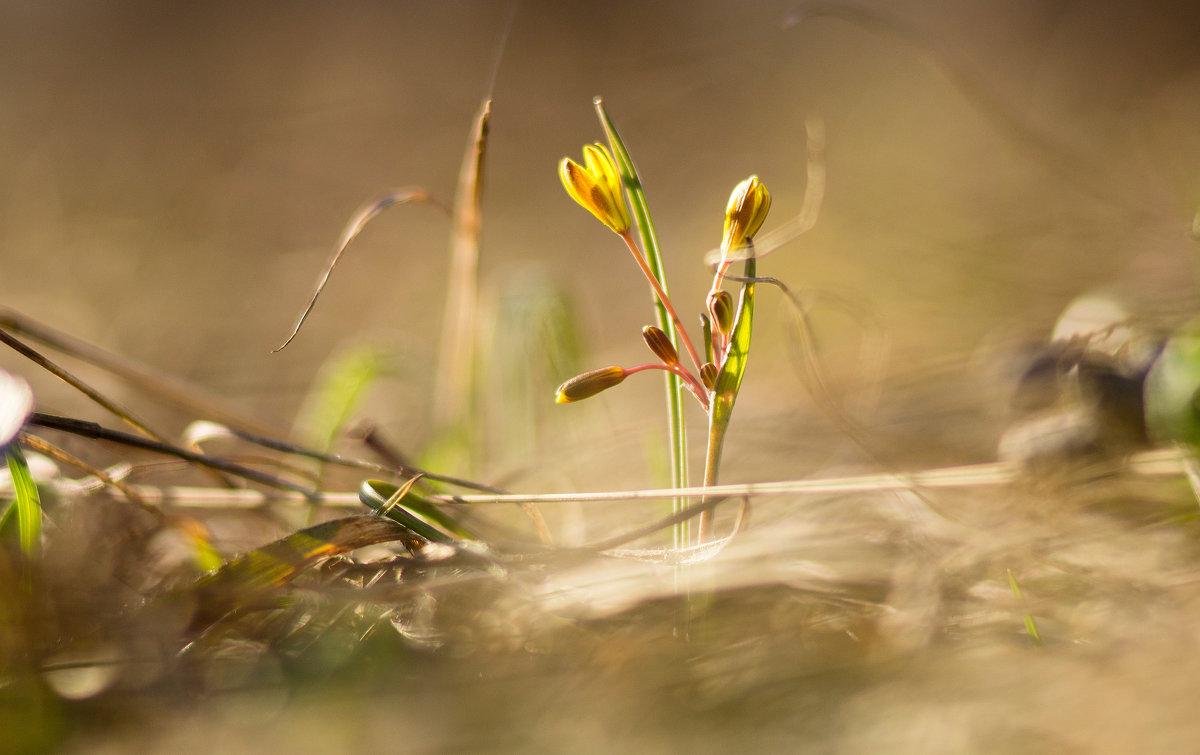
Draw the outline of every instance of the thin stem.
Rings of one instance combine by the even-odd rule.
[[[697,378],[680,365],[668,365],[660,363],[648,363],[630,368],[625,368],[625,374],[632,374],[650,369],[660,369],[678,376],[701,404],[702,408],[707,412],[710,405],[707,394],[707,390]]]
[[[728,426],[728,418],[723,422],[716,416],[716,412],[710,412],[710,422],[709,435],[707,444],[703,485],[707,488],[718,485],[718,477],[725,432]],[[702,544],[706,542],[711,535],[713,518],[713,508],[705,508],[701,514],[699,521],[698,542]],[[711,499],[707,495],[702,501],[707,503]]]
[[[668,312],[684,346],[698,371],[702,363],[694,346],[672,304],[645,260],[632,237],[628,231],[621,236],[653,289],[656,296]]]
[[[733,260],[728,257],[727,252],[723,251],[720,261],[716,267],[711,291],[718,291],[721,287],[727,271]]]

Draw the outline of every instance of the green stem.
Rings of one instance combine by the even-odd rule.
[[[594,105],[620,172],[630,201],[631,210],[643,242],[644,260],[651,272],[651,277],[660,285],[664,299],[667,294],[665,274],[654,228],[642,186],[632,161],[600,98],[595,98]],[[673,487],[686,487],[688,483],[687,441],[683,409],[683,385],[678,376],[669,373],[666,378],[666,393],[669,424],[671,459],[671,481]],[[661,301],[656,297],[655,306],[658,325],[678,348],[678,336],[669,313]],[[682,548],[688,541],[688,523],[682,522],[673,529],[675,548]],[[673,502],[673,512],[678,513],[688,506],[685,498],[675,498]]]
[[[709,430],[706,453],[704,486],[717,485],[723,444],[748,359],[754,312],[754,279],[756,275],[756,261],[751,247],[749,256],[745,262],[745,277],[748,281],[743,283],[736,318],[723,353],[718,355],[722,361],[712,396],[709,412]],[[699,524],[699,542],[705,542],[711,535],[714,509],[710,508],[701,513]]]
[[[719,469],[724,440],[729,423],[729,414],[716,411],[715,408],[709,412],[709,428],[705,462],[704,481],[704,487],[710,487],[718,484]],[[698,539],[702,544],[711,536],[713,513],[713,509],[707,509],[700,514]],[[706,496],[702,501],[706,503],[710,500]]]

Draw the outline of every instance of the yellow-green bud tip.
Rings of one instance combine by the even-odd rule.
[[[629,230],[631,222],[621,189],[621,181],[617,167],[607,148],[600,144],[584,146],[584,166],[580,165],[569,158],[563,158],[559,167],[560,178],[568,194],[603,223],[616,233],[623,234]]]
[[[563,383],[557,390],[555,399],[556,403],[568,403],[588,398],[622,382],[628,374],[622,367],[612,366],[590,371],[577,376]]]
[[[731,194],[726,210],[721,249],[723,253],[741,246],[756,234],[765,219],[770,207],[771,200],[769,192],[755,174],[737,185]]]

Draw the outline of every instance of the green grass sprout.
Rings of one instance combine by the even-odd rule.
[[[1027,633],[1035,644],[1041,645],[1042,641],[1035,622],[1033,616],[1026,611],[1023,611],[1023,621]],[[1023,596],[1013,573],[1011,569],[1007,569],[1007,574],[1011,589],[1014,596],[1023,607],[1025,603]]]
[[[4,531],[13,526],[9,523],[15,518],[20,550],[27,559],[34,560],[40,551],[42,514],[40,496],[23,453],[18,445],[9,445],[5,453],[8,468],[11,474],[14,491],[14,501],[0,518],[0,531]]]

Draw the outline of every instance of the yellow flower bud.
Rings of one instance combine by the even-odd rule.
[[[771,200],[769,193],[755,174],[737,185],[731,195],[727,206],[721,248],[723,254],[739,247],[755,235],[761,226],[770,208]]]
[[[555,403],[568,403],[588,398],[620,383],[626,378],[627,372],[621,367],[613,366],[590,371],[577,376],[565,382],[557,389]]]
[[[665,332],[657,327],[648,325],[643,328],[643,336],[650,350],[667,366],[674,366],[679,364],[679,356],[676,349]]]
[[[621,179],[616,165],[605,146],[599,144],[584,146],[584,167],[565,157],[560,163],[560,178],[566,190],[571,197],[617,234],[624,234],[629,230],[631,222],[621,189]]]

